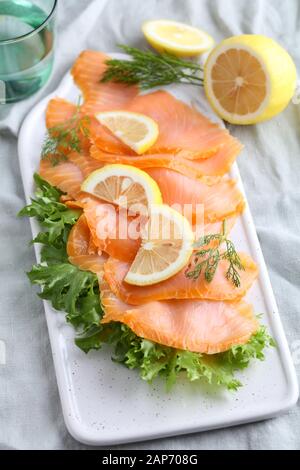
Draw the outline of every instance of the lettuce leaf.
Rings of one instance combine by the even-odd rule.
[[[80,216],[81,211],[69,209],[66,205],[60,202],[60,198],[63,194],[60,190],[55,188],[45,181],[38,174],[34,174],[34,179],[36,186],[36,197],[31,199],[31,204],[27,205],[19,212],[18,216],[36,217],[44,231],[40,232],[33,241],[33,243],[39,243],[53,247],[60,248],[66,245],[70,230]]]
[[[267,332],[266,327],[261,326],[246,345],[232,347],[228,352],[212,355],[208,355],[170,348],[144,339],[137,336],[125,325],[118,323],[112,323],[101,328],[92,335],[75,339],[76,344],[86,353],[91,349],[99,349],[102,343],[112,344],[114,351],[113,360],[121,363],[130,369],[138,369],[142,379],[151,382],[158,376],[165,378],[168,390],[174,385],[180,375],[185,374],[187,379],[192,382],[199,380],[204,380],[210,384],[226,387],[229,390],[236,390],[243,384],[234,377],[235,372],[248,366],[251,359],[265,360],[263,350],[270,346],[274,346],[273,340]]]
[[[102,314],[102,310],[100,302],[100,296],[97,276],[90,272],[81,270],[69,263],[60,263],[47,266],[41,265],[35,265],[28,274],[29,279],[32,284],[36,284],[42,286],[42,291],[39,295],[42,299],[49,300],[55,309],[63,311],[67,313],[66,319],[76,328],[81,327],[85,332],[94,325],[99,325]]]
[[[43,230],[32,242],[43,244],[42,253],[42,264],[34,265],[28,275],[30,282],[41,287],[40,297],[49,301],[55,309],[66,313],[66,319],[77,330],[76,345],[86,353],[93,349],[99,350],[103,344],[109,344],[113,351],[113,360],[124,365],[130,369],[137,369],[142,379],[151,382],[158,377],[162,377],[166,380],[167,388],[171,388],[179,377],[183,375],[191,382],[202,380],[214,385],[222,386],[230,390],[236,390],[243,384],[234,376],[237,371],[245,369],[253,359],[264,360],[264,350],[270,346],[274,346],[274,342],[263,325],[247,344],[233,347],[228,352],[212,355],[199,354],[167,347],[139,337],[125,325],[117,322],[101,325],[100,322],[103,315],[97,276],[91,272],[83,271],[68,262],[66,247],[69,232],[79,217],[80,211],[71,210],[60,201],[62,192],[50,185],[39,176],[34,176],[37,188],[36,197],[18,214],[22,216],[37,217]]]

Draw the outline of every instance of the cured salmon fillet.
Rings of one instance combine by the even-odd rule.
[[[67,247],[67,253],[69,257],[75,257],[83,255],[97,254],[97,247],[91,243],[91,235],[87,224],[85,215],[83,213],[78,220],[72,228],[68,238]]]
[[[67,244],[67,252],[70,263],[71,263],[79,267],[80,269],[90,271],[96,274],[100,277],[103,273],[103,266],[107,259],[106,255],[98,254],[97,248],[94,244],[84,215],[81,215],[76,224],[72,227]]]
[[[55,98],[49,101],[46,112],[46,125],[49,131],[51,131],[55,135],[58,127],[64,129],[68,130],[79,124],[80,120],[85,116],[80,110],[79,106],[66,100],[59,98]],[[81,132],[76,132],[80,143],[80,147],[83,152],[88,153],[90,148],[91,143],[89,138]],[[89,119],[88,121],[84,121],[84,128],[91,128],[93,124],[97,120]],[[73,150],[64,148],[61,150],[67,155]]]
[[[154,168],[165,168],[172,169],[189,177],[194,178],[200,178],[207,182],[215,183],[217,181],[215,178],[211,179],[206,177],[219,177],[229,172],[230,169],[241,149],[240,144],[233,140],[231,143],[220,148],[214,155],[209,158],[194,160],[184,158],[180,152],[174,153],[164,153],[136,155],[129,154],[117,154],[109,153],[101,150],[95,145],[91,145],[90,152],[91,157],[105,164],[109,164],[118,163],[130,165],[143,169]]]
[[[59,98],[55,98],[50,100],[47,106],[46,113],[46,125],[48,129],[55,127],[64,123],[72,118],[76,112],[77,106],[69,101]]]
[[[70,263],[77,266],[82,270],[85,271],[89,271],[94,273],[97,274],[99,280],[103,275],[103,267],[108,257],[104,254],[100,255],[93,254],[95,255],[81,255],[74,257],[70,257],[69,260]]]
[[[42,159],[40,162],[39,175],[49,183],[67,194],[71,197],[76,198],[80,192],[81,184],[87,175],[104,165],[100,162],[95,160],[86,155],[84,155],[73,152],[67,156],[67,160],[63,161],[56,165],[52,164],[50,159]]]
[[[160,283],[149,286],[136,286],[126,283],[124,279],[130,267],[130,264],[111,258],[110,257],[104,267],[104,272],[105,278],[114,294],[119,298],[125,302],[134,305],[140,305],[151,301],[175,299],[196,299],[207,300],[236,301],[241,299],[247,292],[257,277],[258,273],[257,266],[249,256],[245,254],[239,254],[246,271],[240,271],[241,287],[235,287],[226,277],[226,272],[228,268],[228,262],[225,260],[221,260],[212,282],[208,283],[204,278],[204,273],[196,280],[187,279],[186,274],[186,267],[174,276]]]
[[[76,202],[71,201],[66,203],[71,207],[76,207],[83,208],[88,226],[95,245],[100,250],[105,252],[113,258],[126,262],[132,263],[136,255],[141,243],[140,234],[141,227],[146,220],[138,217],[129,217],[124,210],[119,211],[117,208],[110,204],[105,203],[95,197],[82,193]],[[203,220],[197,225],[192,226],[198,239],[205,234],[220,233],[222,229],[222,220],[211,223],[203,224]],[[227,231],[230,232],[237,218],[237,213],[234,216],[227,219]]]
[[[94,242],[98,249],[105,252],[111,256],[123,261],[131,263],[134,259],[141,244],[141,240],[139,236],[140,230],[139,218],[129,217],[124,210],[118,211],[113,205],[100,202],[95,199],[90,198],[84,205],[84,212],[89,229]]]
[[[231,147],[232,143],[236,144],[237,148],[241,149],[241,145],[231,136],[227,130],[212,122],[206,117],[186,104],[176,98],[166,91],[159,90],[145,95],[140,95],[134,98],[126,107],[126,111],[141,113],[150,117],[157,122],[159,129],[159,136],[155,144],[148,150],[147,154],[174,153],[188,159],[196,160],[209,158],[215,154],[219,149],[227,146]],[[97,137],[97,132],[92,132],[91,137],[98,149],[113,153],[128,153],[128,148],[107,131],[105,132],[101,131]]]
[[[75,82],[81,90],[84,98],[84,103],[81,108],[82,114],[92,115],[97,112],[103,111],[120,109],[126,106],[138,93],[138,88],[135,86],[127,86],[123,84],[108,82],[110,83],[101,83],[102,76],[107,67],[105,63],[110,57],[98,51],[86,50],[81,53],[75,62],[71,72]]]
[[[199,180],[193,179],[172,170],[163,168],[153,168],[146,171],[157,183],[161,191],[164,203],[172,206],[175,204],[180,206],[191,205],[191,210],[193,218],[193,223],[196,219],[196,214],[201,215],[199,205],[203,205],[204,211],[204,220],[207,222],[213,222],[224,219],[235,214],[239,214],[243,211],[245,204],[243,196],[237,187],[235,181],[228,179],[223,179],[214,185],[209,186]]]
[[[87,154],[72,152],[68,157],[68,161],[72,162],[74,164],[79,168],[80,168],[82,174],[85,179],[89,174],[97,169],[101,168],[104,165],[92,158]]]
[[[69,161],[63,162],[55,166],[47,159],[45,159],[40,161],[39,175],[44,179],[50,184],[58,188],[62,191],[66,193],[71,197],[76,197],[76,196],[80,190],[80,186],[83,180],[83,176],[81,171],[79,167]]]
[[[246,343],[258,328],[258,322],[254,314],[252,307],[244,302],[235,302],[237,303],[191,300],[152,301],[139,306],[128,305],[114,295],[111,291],[106,281],[102,280],[100,284],[101,300],[106,314],[100,323],[107,323],[114,321],[125,323],[135,334],[141,337],[169,347],[207,354],[214,354],[226,351],[233,346]]]

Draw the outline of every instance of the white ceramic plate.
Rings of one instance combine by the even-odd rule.
[[[90,445],[109,445],[126,442],[144,440],[229,426],[273,417],[293,406],[298,398],[298,386],[292,361],[252,219],[248,207],[234,229],[232,236],[239,249],[248,252],[260,266],[260,276],[246,299],[253,303],[256,312],[264,312],[262,322],[267,325],[278,346],[267,351],[265,362],[255,362],[239,376],[244,385],[237,393],[213,389],[207,386],[180,381],[171,393],[166,393],[164,385],[160,380],[150,386],[139,378],[136,371],[131,371],[111,361],[111,351],[107,348],[86,355],[74,345],[74,330],[64,321],[64,314],[54,311],[48,303],[44,304],[62,407],[67,428],[75,439]],[[33,174],[38,168],[41,147],[45,132],[45,109],[50,98],[57,96],[76,102],[80,94],[69,73],[55,92],[36,105],[24,122],[19,137],[19,159],[27,203],[34,192]],[[193,87],[173,86],[169,88],[176,96],[193,105],[216,121],[216,116],[212,114],[203,94]],[[230,175],[238,180],[243,191],[238,169],[236,163]],[[33,236],[39,231],[37,221],[31,220]],[[40,253],[39,247],[35,246],[38,262]]]

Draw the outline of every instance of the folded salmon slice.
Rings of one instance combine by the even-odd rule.
[[[98,251],[96,246],[94,245],[86,219],[85,215],[82,214],[72,228],[68,238],[67,247],[67,253],[69,257],[74,257],[83,255],[96,254]]]
[[[169,347],[201,353],[214,354],[226,351],[235,345],[245,344],[258,329],[258,322],[254,314],[252,307],[244,302],[230,303],[226,302],[187,300],[152,301],[139,306],[128,305],[114,295],[106,281],[102,280],[100,284],[101,300],[105,313],[101,323],[108,323],[114,321],[124,323],[136,334],[141,337]]]
[[[199,180],[193,179],[172,170],[163,168],[153,168],[147,170],[147,173],[156,181],[160,188],[164,202],[170,206],[177,205],[183,208],[184,205],[191,205],[190,209],[193,217],[193,222],[195,222],[197,214],[201,216],[201,209],[200,205],[203,205],[204,213],[204,220],[207,222],[214,222],[218,220],[222,220],[235,214],[239,214],[243,211],[245,203],[243,196],[237,187],[236,182],[229,179],[224,179],[213,185],[208,185]]]
[[[139,218],[129,217],[124,209],[120,211],[112,205],[100,202],[93,198],[88,198],[84,204],[84,212],[89,229],[94,242],[98,249],[105,252],[111,256],[130,263],[134,260],[141,243],[140,234],[140,225]]]
[[[95,197],[82,193],[76,201],[66,202],[71,207],[78,207],[83,209],[89,229],[95,245],[100,251],[104,251],[113,258],[130,263],[132,263],[141,244],[140,231],[146,220],[140,217],[130,217],[125,210],[120,210],[111,204],[103,202]],[[199,238],[205,234],[220,233],[222,229],[222,220],[204,224],[202,219],[199,224],[192,227]],[[227,219],[227,229],[229,234],[237,218],[237,213],[234,216]]]
[[[138,93],[138,88],[135,86],[128,86],[118,83],[101,83],[101,79],[107,67],[106,62],[110,57],[98,51],[86,50],[81,53],[75,62],[71,72],[75,82],[81,90],[85,101],[80,110],[85,114],[92,115],[97,112],[124,108]]]
[[[59,98],[54,98],[49,101],[46,111],[46,123],[47,129],[52,131],[55,136],[56,128],[70,130],[76,126],[78,126],[84,115],[81,111],[79,106],[66,100]],[[88,153],[91,145],[90,139],[82,132],[78,132],[77,135],[79,139],[81,149],[84,153]],[[94,125],[96,125],[96,119],[90,119],[88,120],[82,121],[85,128],[90,128]],[[62,149],[67,155],[73,150]]]
[[[62,161],[54,166],[50,159],[42,159],[40,162],[39,175],[52,185],[57,187],[62,191],[66,193],[71,197],[75,198],[80,192],[81,184],[87,175],[93,171],[103,166],[102,162],[97,161],[86,155],[85,155],[74,152],[68,155],[66,161]]]
[[[107,259],[106,254],[99,254],[97,246],[94,243],[89,230],[86,220],[85,215],[81,215],[77,222],[72,228],[68,238],[67,247],[67,252],[70,263],[71,263],[79,267],[80,269],[90,271],[96,274],[100,277],[103,275],[103,266]]]
[[[47,106],[46,113],[46,125],[48,129],[51,128],[56,127],[64,123],[72,118],[76,114],[77,108],[75,104],[68,101],[64,99],[59,98],[55,98],[50,100]]]
[[[158,284],[143,287],[131,285],[123,281],[130,267],[130,264],[111,258],[107,262],[104,267],[104,272],[105,278],[114,294],[125,302],[134,305],[140,305],[152,301],[158,300],[181,299],[196,299],[207,300],[236,301],[241,299],[247,292],[257,277],[258,273],[257,266],[249,256],[245,254],[239,254],[246,271],[240,271],[240,277],[241,283],[240,287],[236,287],[226,278],[226,274],[228,267],[228,263],[225,259],[221,261],[212,282],[208,283],[205,279],[203,274],[196,280],[192,280],[186,277],[186,268],[174,276]]]
[[[103,164],[99,163],[99,162],[92,158],[87,154],[82,153],[72,152],[68,157],[68,161],[72,163],[78,167],[81,171],[84,178],[86,178],[89,174],[97,169],[102,168]]]
[[[50,184],[58,188],[72,197],[75,197],[80,189],[81,182],[83,181],[83,176],[81,171],[79,167],[72,163],[67,161],[54,166],[52,164],[49,160],[44,159],[40,161],[39,175],[44,179]]]
[[[141,169],[156,168],[165,168],[172,169],[189,177],[196,178],[200,178],[209,183],[213,183],[217,181],[216,177],[222,176],[229,172],[237,156],[240,153],[241,147],[234,139],[229,144],[219,148],[215,154],[209,158],[194,160],[186,158],[179,152],[175,153],[161,153],[145,154],[137,156],[129,154],[117,154],[109,153],[99,149],[96,145],[91,145],[90,152],[91,157],[105,164],[119,163],[123,164],[132,165]]]
[[[231,136],[227,130],[212,122],[206,117],[193,108],[176,98],[168,92],[160,90],[144,95],[140,95],[134,98],[126,107],[126,111],[141,113],[150,117],[158,123],[159,129],[159,136],[155,144],[146,152],[147,154],[168,153],[177,153],[181,156],[188,159],[205,159],[211,157],[222,147],[229,146],[234,142],[240,150],[241,145]],[[90,136],[98,149],[113,153],[134,154],[123,144],[109,132],[95,127]]]
[[[70,263],[77,266],[82,270],[85,271],[89,271],[94,273],[97,274],[99,280],[103,275],[103,267],[108,257],[104,254],[100,255],[93,254],[95,255],[89,254],[91,255],[79,255],[75,257],[70,257],[69,260]]]

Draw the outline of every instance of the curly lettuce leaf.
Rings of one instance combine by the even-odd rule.
[[[137,336],[125,325],[117,323],[101,326],[91,334],[75,340],[76,344],[86,353],[92,349],[99,349],[104,342],[112,345],[114,352],[113,360],[123,364],[130,369],[137,369],[142,379],[151,382],[158,376],[163,377],[166,381],[167,389],[171,389],[180,375],[185,374],[187,379],[192,382],[202,380],[214,385],[223,386],[229,390],[236,390],[243,384],[235,378],[234,373],[248,366],[252,359],[264,360],[263,349],[274,345],[273,339],[269,336],[265,327],[261,326],[257,333],[253,335],[247,344],[234,347],[227,352],[213,355],[207,355],[171,348],[149,341]]]
[[[81,270],[69,263],[61,263],[47,266],[41,265],[35,265],[28,274],[29,279],[32,284],[36,284],[42,287],[42,292],[38,295],[43,299],[48,300],[56,310],[60,310],[66,312],[66,320],[76,328],[81,328],[86,331],[95,325],[99,325],[102,314],[98,281],[97,276],[90,272]]]
[[[36,186],[35,198],[31,198],[31,203],[25,207],[19,212],[19,216],[35,217],[39,221],[40,225],[44,230],[38,234],[32,243],[39,243],[53,247],[60,248],[66,244],[70,230],[80,216],[81,211],[70,209],[64,204],[60,202],[60,199],[63,194],[59,189],[55,188],[45,181],[38,174],[34,174],[34,179]]]

